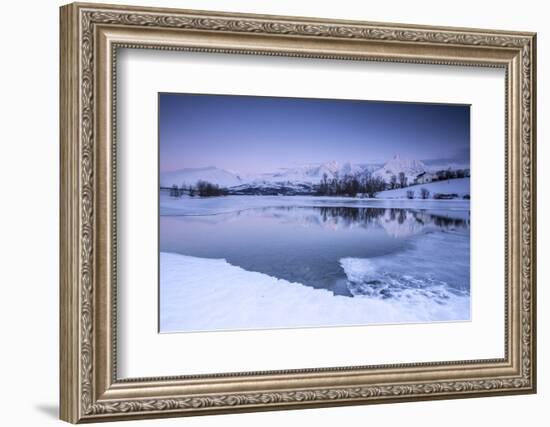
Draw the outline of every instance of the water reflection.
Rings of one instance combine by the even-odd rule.
[[[407,250],[418,236],[428,233],[452,232],[467,235],[470,227],[469,210],[443,210],[365,207],[294,207],[254,208],[216,215],[180,216],[162,216],[160,220],[160,251],[207,258],[225,258],[229,263],[243,268],[316,288],[327,289],[338,295],[353,296],[349,282],[340,264],[340,260],[347,257],[367,259],[395,254]],[[446,250],[443,238],[440,250]]]
[[[395,235],[397,227],[407,230],[396,234],[403,235],[421,231],[430,226],[434,226],[441,229],[446,229],[469,228],[469,214],[465,211],[460,211],[455,213],[455,217],[450,216],[433,214],[426,210],[415,210],[399,208],[360,208],[338,207],[320,207],[315,209],[319,209],[323,222],[330,223],[341,224],[345,226],[352,227],[359,225],[365,227],[373,225],[383,226],[390,235]]]
[[[380,227],[386,231],[388,235],[395,237],[404,237],[432,230],[468,230],[470,225],[469,211],[463,210],[437,212],[437,211],[396,208],[386,208],[325,207],[273,207],[255,208],[210,216],[189,216],[189,221],[216,223],[229,223],[242,218],[249,218],[253,220],[258,217],[276,220],[281,223],[324,227],[332,230]]]

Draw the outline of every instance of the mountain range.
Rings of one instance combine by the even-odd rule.
[[[319,184],[325,175],[328,180],[338,177],[361,174],[368,172],[389,182],[393,175],[398,176],[402,171],[411,183],[420,173],[445,169],[455,169],[469,167],[469,165],[459,164],[432,164],[428,166],[423,162],[419,160],[404,159],[397,155],[383,164],[363,164],[347,162],[342,163],[334,161],[318,164],[306,165],[289,168],[281,168],[271,173],[251,174],[241,174],[212,166],[203,168],[190,168],[160,173],[160,186],[163,187],[195,185],[198,181],[206,181],[223,187],[245,192],[265,188],[277,189],[292,188],[298,191],[309,191],[313,185]]]

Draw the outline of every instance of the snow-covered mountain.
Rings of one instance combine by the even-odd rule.
[[[399,155],[395,155],[392,159],[387,162],[378,170],[374,171],[373,176],[382,178],[385,182],[390,182],[392,176],[395,175],[397,179],[402,171],[407,178],[409,183],[412,183],[418,175],[428,170],[427,166],[420,160],[403,159]]]
[[[188,168],[175,171],[161,173],[160,182],[161,187],[196,185],[197,181],[205,181],[246,194],[258,191],[265,193],[270,191],[276,193],[288,191],[299,193],[306,193],[321,182],[325,176],[329,181],[337,177],[342,178],[347,175],[362,175],[370,172],[373,176],[382,178],[385,182],[389,183],[394,175],[399,181],[399,174],[404,173],[407,178],[409,185],[413,183],[416,177],[423,172],[434,172],[441,169],[459,169],[450,165],[444,167],[440,164],[427,164],[419,160],[401,158],[398,154],[384,164],[360,164],[356,163],[331,161],[326,163],[302,165],[288,168],[281,168],[273,172],[247,175],[229,171],[215,167],[195,168]]]
[[[327,163],[299,166],[291,168],[282,168],[272,173],[268,173],[249,177],[249,183],[259,184],[272,183],[278,183],[311,184],[319,184],[325,176],[330,180],[337,176],[342,177],[346,175],[350,175],[361,174],[367,170],[372,171],[377,166],[353,164],[349,162],[341,163],[336,161],[326,162]]]
[[[189,168],[161,173],[160,182],[161,187],[166,187],[186,185],[194,185],[200,180],[209,182],[227,188],[240,187],[244,185],[259,186],[272,185],[279,188],[282,184],[304,186],[311,186],[319,183],[326,174],[328,180],[337,176],[342,177],[346,175],[360,174],[367,171],[371,172],[379,167],[379,165],[341,163],[333,161],[326,163],[300,166],[289,168],[282,168],[271,173],[245,175],[239,174],[215,167],[197,168]]]
[[[213,167],[197,168],[189,168],[173,171],[161,173],[160,178],[160,187],[170,187],[175,184],[179,187],[183,185],[195,185],[199,181],[206,181],[227,188],[241,185],[243,182],[237,174],[221,169],[211,166]]]

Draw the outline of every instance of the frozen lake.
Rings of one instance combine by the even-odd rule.
[[[442,201],[408,208],[372,207],[358,207],[348,204],[337,206],[299,206],[282,206],[246,207],[198,212],[182,211],[181,215],[164,215],[160,217],[160,251],[207,259],[224,259],[231,265],[316,289],[325,289],[335,295],[348,297],[363,296],[385,299],[399,298],[410,293],[432,297],[443,305],[450,294],[469,294],[469,206],[462,204],[460,210],[453,204]],[[192,204],[195,200],[180,200],[185,205]]]

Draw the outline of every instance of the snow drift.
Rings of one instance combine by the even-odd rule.
[[[354,297],[338,296],[327,290],[313,288],[260,273],[245,270],[222,259],[208,259],[161,252],[160,261],[160,331],[167,332],[335,326],[444,321],[461,321],[470,319],[469,268],[455,263],[453,268],[442,268],[449,257],[461,257],[469,248],[468,236],[454,234],[446,247],[454,250],[442,250],[442,233],[431,233],[420,238],[407,252],[369,259],[344,258],[340,261],[349,281],[348,285]]]

